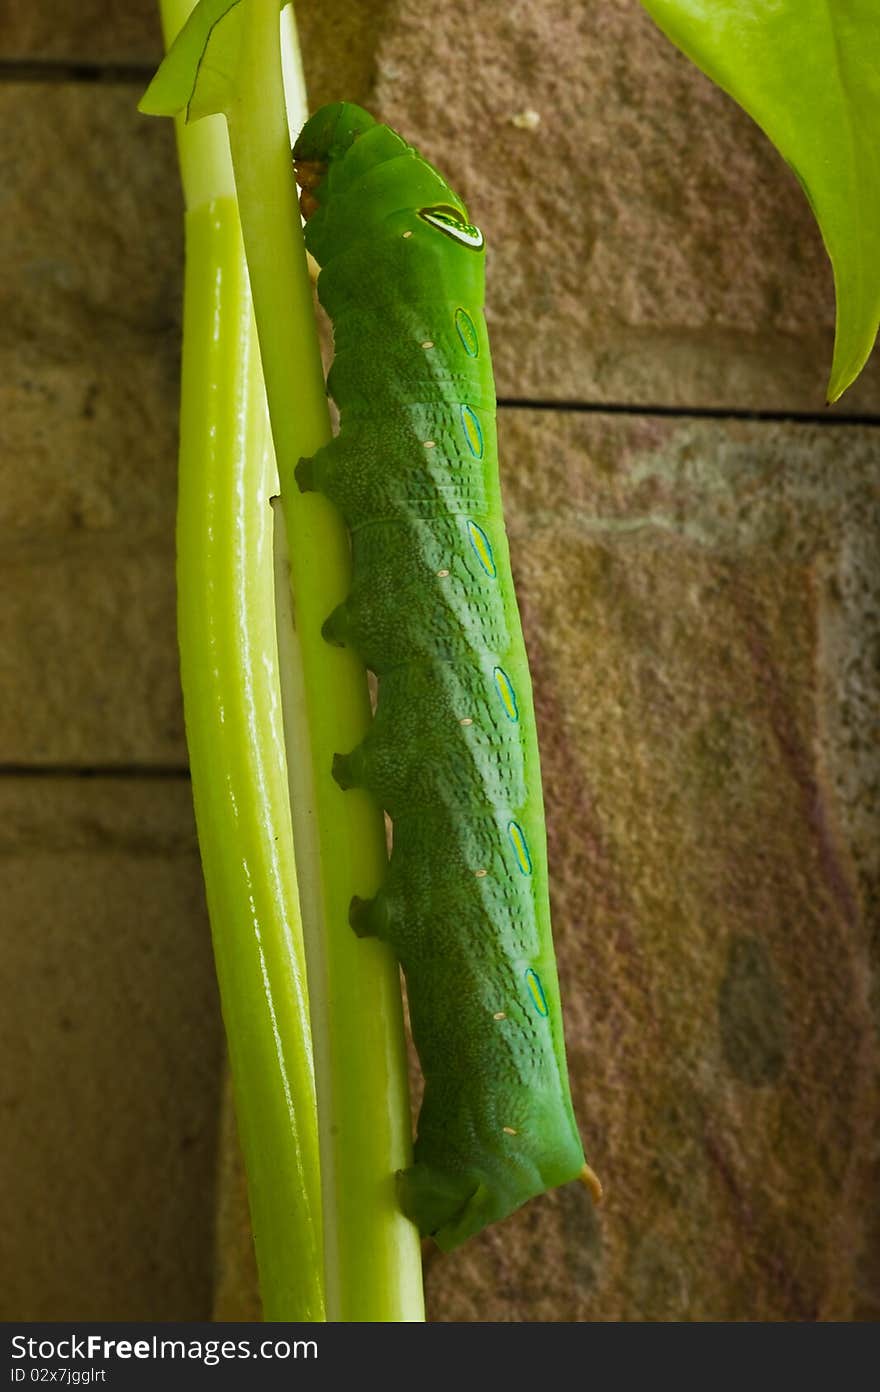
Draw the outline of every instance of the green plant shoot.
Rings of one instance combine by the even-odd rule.
[[[348,798],[329,776],[333,753],[362,739],[371,721],[365,670],[351,654],[332,649],[321,637],[321,623],[347,591],[350,567],[346,530],[327,500],[303,497],[292,481],[294,465],[329,439],[329,420],[292,170],[284,100],[277,0],[202,0],[181,32],[140,105],[148,114],[185,114],[188,121],[218,113],[226,118],[287,530],[296,633],[284,640],[297,661],[300,701],[286,701],[287,744],[300,897],[304,909],[311,1020],[317,1085],[323,1203],[324,1270],[327,1317],[338,1321],[423,1319],[418,1236],[395,1202],[394,1173],[410,1161],[411,1144],[401,1006],[396,963],[383,944],[358,944],[347,922],[350,897],[375,893],[386,864],[383,821],[367,795]]]

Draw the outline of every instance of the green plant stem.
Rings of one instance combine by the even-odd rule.
[[[192,120],[220,110],[226,117],[284,506],[296,632],[282,631],[282,646],[291,659],[281,683],[300,897],[304,915],[318,1099],[324,1223],[325,1288],[328,1318],[339,1320],[417,1320],[424,1317],[417,1232],[399,1211],[393,1175],[412,1155],[398,967],[386,946],[357,940],[347,923],[350,899],[374,894],[387,870],[382,814],[363,792],[342,792],[331,778],[332,754],[358,744],[371,720],[365,672],[353,654],[331,648],[321,637],[322,620],[349,591],[350,561],[347,533],[335,509],[318,495],[299,495],[292,473],[299,458],[311,454],[329,438],[329,421],[289,150],[280,50],[278,0],[200,0],[200,11],[142,99],[142,109],[157,115],[185,110]]]
[[[318,1145],[306,988],[280,710],[273,596],[272,493],[276,474],[260,363],[224,123],[217,117],[177,130],[187,210],[178,529],[178,627],[190,766],[205,881],[266,1319],[323,1319]],[[170,38],[192,6],[165,2],[162,15]]]
[[[333,753],[353,748],[366,733],[371,717],[364,669],[352,654],[329,646],[321,636],[321,624],[332,608],[346,596],[350,577],[349,541],[337,511],[317,494],[300,495],[293,478],[295,464],[327,441],[330,431],[284,113],[277,0],[241,0],[246,9],[234,98],[227,108],[230,143],[281,484],[311,758],[308,765],[312,786],[308,808],[295,770],[295,823],[314,814],[317,865],[314,875],[324,926],[306,923],[321,1148],[327,1316],[336,1320],[398,1321],[423,1319],[419,1244],[415,1228],[399,1213],[393,1175],[410,1157],[410,1127],[398,968],[386,946],[357,940],[347,921],[351,895],[371,896],[382,881],[386,864],[383,818],[365,793],[340,791],[330,774]],[[302,838],[296,840],[300,876],[312,882],[312,871],[303,872]]]

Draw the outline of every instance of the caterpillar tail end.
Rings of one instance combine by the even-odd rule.
[[[586,1161],[577,1178],[589,1191],[596,1207],[602,1204],[604,1194],[602,1184],[598,1177]]]

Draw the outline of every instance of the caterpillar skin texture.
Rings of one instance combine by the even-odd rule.
[[[308,247],[321,267],[317,292],[333,323],[336,352],[327,385],[340,410],[339,436],[296,469],[300,488],[321,491],[338,506],[351,533],[353,575],[350,596],[323,625],[326,639],[353,647],[378,678],[378,703],[372,728],[360,747],[335,759],[333,774],[342,786],[367,788],[393,820],[393,844],[386,881],[374,901],[353,903],[352,926],[389,942],[405,972],[412,1029],[425,1081],[413,1166],[398,1176],[401,1206],[446,1251],[545,1190],[585,1175],[585,1162],[570,1099],[549,911],[544,819],[531,687],[504,530],[497,465],[494,386],[483,312],[485,250],[482,235],[444,179],[395,133],[352,104],[334,104],[309,119],[294,148]]]

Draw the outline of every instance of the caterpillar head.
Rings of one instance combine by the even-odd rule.
[[[363,132],[376,124],[374,118],[362,108],[352,103],[340,102],[324,106],[306,121],[296,141],[293,151],[294,160],[327,164],[332,160],[343,156],[357,137]]]
[[[451,240],[471,251],[482,251],[482,234],[469,223],[465,206],[438,172],[389,127],[375,121],[366,111],[350,103],[337,103],[320,109],[311,117],[296,140],[293,151],[297,181],[301,188],[300,207],[306,221],[306,246],[322,268],[357,241],[370,245],[374,264],[379,242],[395,235],[434,244],[438,256],[440,243]],[[387,266],[387,274],[397,281],[401,266]],[[399,228],[390,221],[396,216],[402,222]]]
[[[331,163],[344,157],[358,136],[376,124],[372,116],[356,104],[341,102],[327,105],[319,109],[304,125],[293,148],[293,156],[297,181],[302,189],[300,204],[303,215],[308,220],[320,205],[315,191],[324,178]]]

